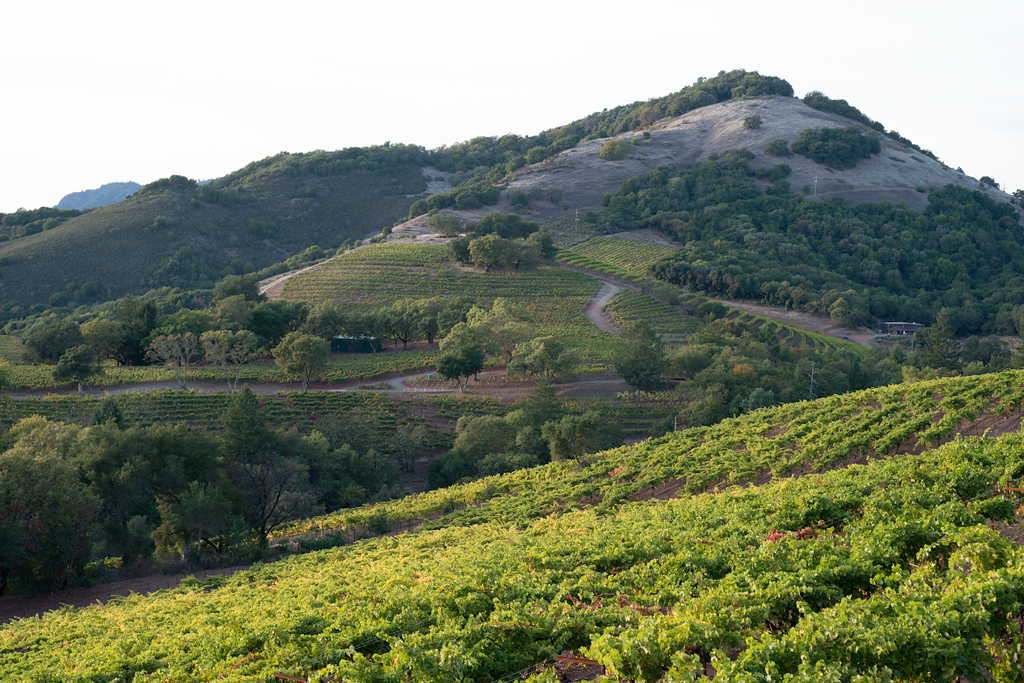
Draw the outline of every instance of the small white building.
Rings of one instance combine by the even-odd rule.
[[[925,328],[923,324],[903,322],[882,322],[881,329],[884,334],[895,335],[912,335],[917,331]]]

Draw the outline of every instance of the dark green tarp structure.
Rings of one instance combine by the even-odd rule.
[[[375,338],[355,337],[337,336],[331,339],[331,351],[338,353],[372,353],[380,351],[382,348],[381,340]]]

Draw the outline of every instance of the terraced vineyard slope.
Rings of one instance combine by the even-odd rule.
[[[617,267],[637,276],[646,277],[648,266],[675,252],[676,248],[668,245],[628,239],[619,239],[612,237],[597,237],[571,248],[573,252]]]
[[[348,309],[357,312],[406,298],[414,299],[438,296],[467,296],[486,306],[500,297],[520,305],[531,314],[529,322],[540,335],[557,335],[580,343],[591,359],[600,359],[612,337],[593,326],[582,314],[587,301],[597,290],[599,283],[590,277],[555,267],[542,267],[532,271],[500,270],[489,272],[458,267],[447,262],[446,247],[439,245],[380,244],[352,251],[287,281],[282,294],[285,299],[309,301],[332,300],[345,304]]]
[[[447,515],[437,525],[471,524],[484,519],[513,523],[580,505],[610,509],[623,502],[673,494],[695,494],[735,485],[819,471],[902,453],[912,453],[944,443],[959,434],[975,436],[1018,431],[1024,414],[1024,370],[996,374],[943,379],[909,385],[896,385],[763,409],[710,426],[677,431],[661,438],[604,452],[583,469],[572,463],[560,462],[391,502],[371,509],[351,510],[299,522],[281,533],[282,537],[305,530],[363,524],[367,516],[383,513],[396,522],[442,511],[454,502],[470,507]]]
[[[932,446],[970,425],[1018,425],[1024,399],[1018,371],[1000,375],[893,387],[753,413],[744,418],[597,455],[584,468],[560,463],[378,507],[375,514],[426,503],[483,500],[419,532],[308,554],[226,577],[187,581],[176,589],[0,626],[0,666],[9,680],[189,680],[428,681],[556,680],[551,665],[566,650],[597,662],[610,680],[681,681],[715,674],[715,681],[822,680],[954,681],[961,676],[1013,682],[1020,672],[1018,631],[1024,600],[1018,509],[1024,474],[1024,443],[1018,434]],[[709,492],[668,501],[628,502],[645,486],[683,474],[684,490]],[[756,486],[731,486],[766,473],[833,467],[852,455],[866,463]]]

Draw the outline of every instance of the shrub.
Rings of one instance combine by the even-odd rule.
[[[538,185],[534,185],[529,188],[527,195],[530,201],[539,200],[546,200],[554,204],[559,204],[563,196],[563,189],[559,186],[549,186],[543,187]]]
[[[792,169],[786,164],[778,164],[769,170],[768,176],[769,180],[774,183],[782,180],[789,176]]]
[[[818,163],[840,168],[853,168],[860,159],[868,159],[870,155],[880,153],[881,147],[878,138],[863,136],[855,126],[841,128],[830,128],[808,129],[801,132],[796,143],[792,147],[793,152],[807,157]]]
[[[450,214],[434,214],[428,220],[428,226],[444,237],[456,237],[463,226],[463,221],[460,217]]]
[[[885,128],[881,123],[874,121],[865,115],[857,108],[851,105],[844,99],[833,100],[819,91],[808,92],[803,99],[804,104],[818,110],[837,114],[859,122],[880,132],[885,133]]]
[[[434,210],[452,207],[462,210],[477,208],[496,204],[500,197],[500,189],[496,187],[485,178],[478,178],[459,185],[450,191],[436,194],[424,199],[418,200],[411,205],[409,212],[410,219]]]
[[[526,194],[521,190],[513,188],[508,191],[508,196],[512,207],[517,210],[525,209],[529,205],[529,200]]]
[[[300,539],[299,546],[302,551],[307,552],[329,549],[346,545],[349,539],[343,534],[338,533],[324,536],[320,538],[310,539]]]
[[[377,535],[383,535],[391,531],[393,527],[393,521],[390,516],[386,511],[380,511],[374,513],[366,518],[365,523],[367,530]]]
[[[757,129],[761,128],[763,122],[761,117],[755,113],[754,115],[748,116],[744,118],[743,125],[744,128],[753,129]]]
[[[272,239],[276,237],[277,233],[277,228],[271,224],[266,222],[254,219],[250,219],[248,227],[249,233],[257,237],[270,238]]]
[[[782,139],[774,139],[768,143],[765,149],[765,153],[774,156],[791,156],[791,152],[787,141]]]
[[[770,168],[760,168],[753,171],[753,175],[760,180],[768,180],[773,183],[787,177],[791,172],[791,168],[786,164],[779,164]]]
[[[631,144],[624,140],[610,140],[601,146],[599,153],[601,159],[613,161],[627,158],[631,149]]]

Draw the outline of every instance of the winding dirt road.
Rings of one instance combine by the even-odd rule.
[[[607,280],[601,280],[601,286],[584,308],[584,315],[598,327],[616,336],[620,334],[619,330],[605,311],[604,306],[624,287]]]

